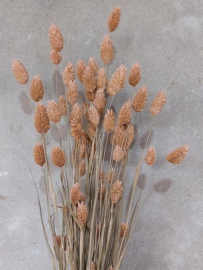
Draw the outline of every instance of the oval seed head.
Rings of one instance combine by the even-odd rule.
[[[154,165],[156,161],[156,151],[154,147],[150,147],[147,152],[146,157],[145,155],[145,160],[146,164],[148,164],[150,166]]]
[[[133,141],[133,140],[135,136],[134,127],[132,123],[130,123],[127,129],[126,134],[127,132],[126,136],[127,136],[126,140],[126,144],[124,144],[124,146],[127,150],[128,149]]]
[[[59,167],[63,167],[65,163],[65,155],[63,151],[60,147],[56,146],[52,148],[51,155],[52,162],[55,166]]]
[[[54,50],[51,50],[50,54],[50,58],[53,64],[58,65],[62,60],[62,58],[61,53]]]
[[[47,110],[48,116],[50,120],[51,121],[56,124],[57,123],[60,121],[61,116],[58,105],[54,100],[49,100],[47,103]]]
[[[141,70],[140,65],[139,63],[135,63],[131,68],[129,76],[129,84],[133,86],[134,87],[140,82],[141,76]]]
[[[106,106],[106,99],[104,91],[104,89],[98,89],[96,92],[94,102],[93,102],[99,113],[102,114]]]
[[[102,41],[100,51],[100,56],[103,62],[108,65],[113,59],[114,57],[114,53],[113,44],[111,39],[109,35],[105,35]]]
[[[80,82],[82,83],[83,80],[82,79],[83,74],[86,67],[86,65],[84,61],[82,60],[78,60],[76,68],[77,74],[77,76]]]
[[[151,114],[152,116],[156,116],[162,109],[166,102],[167,97],[166,92],[165,93],[162,89],[156,96],[152,103],[151,104],[150,108]]]
[[[86,90],[87,91],[93,93],[95,90],[97,86],[96,80],[94,75],[91,70],[89,66],[86,66],[86,67],[83,73],[82,77],[82,81],[84,86]]]
[[[49,36],[50,44],[53,50],[54,50],[58,52],[60,52],[63,48],[63,37],[61,32],[58,27],[54,24],[52,23],[49,28]]]
[[[42,80],[39,76],[34,76],[31,83],[30,90],[30,95],[33,101],[34,100],[35,102],[39,102],[43,97],[44,93],[44,89],[43,85]]]
[[[189,148],[188,145],[184,145],[174,150],[168,155],[167,156],[167,161],[175,165],[176,164],[180,164],[184,159],[188,153],[189,152]]]
[[[110,32],[112,32],[116,30],[119,24],[121,15],[121,8],[117,6],[112,10],[112,11],[109,17],[108,22],[108,28]]]
[[[15,78],[18,83],[22,84],[26,84],[28,81],[29,77],[28,73],[26,69],[21,62],[17,59],[16,59],[14,60],[13,60],[12,64],[12,68],[14,75]]]
[[[79,202],[81,198],[80,185],[79,183],[75,183],[71,188],[70,193],[71,201],[74,206]]]
[[[132,104],[130,100],[126,102],[125,102],[121,108],[120,108],[118,116],[118,123],[120,126],[124,126],[125,127],[130,123],[132,116]]]
[[[67,113],[67,107],[66,100],[62,94],[59,98],[58,103],[58,109],[61,116],[65,116]]]
[[[114,129],[115,125],[115,114],[112,109],[109,110],[108,108],[104,117],[103,124],[104,129],[106,132],[110,132]]]
[[[88,66],[89,66],[93,74],[96,75],[98,72],[98,66],[96,61],[94,57],[90,57],[88,62]]]
[[[36,165],[37,164],[42,167],[45,163],[45,159],[44,148],[42,144],[38,143],[36,145],[35,143],[33,154]]]
[[[50,123],[46,108],[45,106],[39,103],[36,108],[35,110],[34,119],[34,124],[36,129],[38,133],[42,134],[46,133],[49,129],[50,127]]]
[[[107,80],[106,69],[104,68],[100,68],[98,72],[97,79],[97,87],[99,88],[103,88],[105,89],[107,84]]]
[[[124,157],[124,152],[122,148],[123,147],[121,147],[118,145],[116,145],[113,152],[113,160],[117,162],[122,161],[123,157]]]
[[[121,181],[117,180],[113,185],[110,190],[110,198],[112,203],[115,204],[113,203],[118,203],[120,200],[122,196],[123,192],[123,186]]]
[[[77,217],[79,221],[81,226],[83,227],[85,224],[87,220],[87,217],[88,213],[86,205],[85,206],[84,202],[80,202],[82,203],[78,203],[77,212]]]
[[[100,117],[99,113],[95,106],[93,105],[92,104],[89,108],[88,113],[89,120],[92,125],[96,127],[99,125]]]
[[[127,236],[129,232],[129,228],[127,224],[125,223],[123,223],[121,224],[120,237],[123,238]]]
[[[65,68],[63,72],[63,81],[65,85],[69,85],[70,80],[71,81],[74,81],[75,80],[75,76],[74,67],[72,63],[70,62],[68,62],[66,67]]]
[[[67,99],[70,105],[72,106],[77,102],[78,98],[78,90],[77,85],[75,81],[74,79],[74,81],[70,81],[68,86],[67,93]]]
[[[142,86],[137,92],[134,97],[132,103],[133,108],[135,111],[136,112],[141,112],[144,108],[146,104],[147,101],[148,91],[146,86]]]
[[[120,65],[116,70],[112,76],[108,84],[107,89],[107,93],[112,96],[114,96],[116,94],[124,87],[125,83],[127,70],[125,66],[124,65]]]

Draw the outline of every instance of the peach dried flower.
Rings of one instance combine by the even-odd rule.
[[[135,63],[131,68],[129,76],[129,84],[133,86],[134,87],[140,82],[141,76],[141,70],[140,65],[139,63]]]
[[[35,163],[42,167],[45,163],[45,159],[44,148],[42,144],[38,143],[36,144],[35,144],[33,153],[34,157]]]
[[[70,81],[74,81],[75,80],[75,76],[74,67],[72,63],[70,62],[68,62],[66,67],[65,68],[63,72],[63,81],[65,85],[68,85]]]
[[[97,127],[99,125],[100,117],[99,113],[95,106],[93,105],[92,104],[89,108],[88,113],[89,120],[93,126]]]
[[[114,53],[113,44],[111,39],[109,35],[105,35],[102,41],[100,51],[100,56],[103,62],[108,65],[113,59],[114,57]]]
[[[89,66],[93,74],[96,75],[98,71],[98,66],[96,61],[94,57],[90,57],[88,62],[88,66]]]
[[[112,203],[118,203],[122,196],[123,192],[123,186],[121,181],[117,180],[113,185],[110,190],[110,198]]]
[[[135,111],[136,112],[141,112],[144,108],[146,104],[147,101],[148,91],[146,86],[142,86],[137,92],[134,97],[132,103],[133,108]]]
[[[71,106],[72,106],[77,102],[78,98],[78,90],[77,85],[75,81],[74,79],[74,81],[70,81],[68,86],[67,93],[67,99]]]
[[[67,107],[66,100],[62,94],[59,98],[58,103],[58,109],[61,116],[65,116],[67,113]]]
[[[14,60],[13,60],[12,64],[12,68],[14,75],[15,78],[18,83],[22,84],[26,84],[28,81],[29,77],[28,73],[26,69],[21,62],[17,59],[16,59]]]
[[[116,145],[113,152],[113,160],[117,162],[122,161],[123,157],[124,157],[124,152],[122,148],[123,147],[121,147],[118,145]]]
[[[156,161],[156,151],[154,147],[150,147],[147,152],[146,157],[145,155],[145,160],[146,164],[148,164],[150,166],[154,165],[154,164]]]
[[[60,52],[53,50],[51,50],[50,54],[50,58],[53,64],[57,65],[62,61],[62,57]]]
[[[180,164],[184,159],[188,153],[189,152],[189,148],[188,145],[184,145],[174,150],[168,155],[167,156],[167,161],[173,164]]]
[[[112,96],[113,96],[119,92],[124,86],[125,83],[127,70],[125,66],[124,65],[120,65],[116,70],[112,76],[107,86],[107,93]]]
[[[61,32],[58,27],[54,24],[52,23],[49,28],[49,36],[50,44],[53,50],[54,50],[58,52],[60,52],[63,48],[63,37]]]
[[[61,116],[58,105],[54,100],[49,100],[47,103],[47,111],[50,121],[51,121],[56,124],[57,123],[60,121]]]
[[[84,61],[82,60],[78,60],[76,68],[77,74],[77,76],[80,82],[82,83],[83,80],[82,79],[83,74],[86,67],[86,65]]]
[[[156,96],[152,103],[151,104],[150,108],[151,114],[152,116],[156,116],[162,109],[166,102],[167,97],[166,95],[166,91],[165,93],[162,89]]]
[[[112,32],[116,30],[119,24],[121,15],[121,8],[117,6],[112,10],[112,11],[109,17],[108,22],[108,27],[110,32]]]
[[[36,129],[38,133],[42,134],[46,133],[49,129],[50,127],[50,123],[46,108],[45,106],[40,103],[39,103],[36,108],[35,110],[34,119],[34,124]]]
[[[74,206],[79,202],[81,198],[80,185],[79,183],[76,183],[71,187],[70,194],[71,201]]]
[[[120,237],[123,238],[127,236],[129,232],[129,228],[127,224],[126,223],[122,223],[121,226],[120,233]]]
[[[44,89],[43,85],[42,80],[39,76],[34,76],[31,83],[30,90],[30,95],[32,99],[33,100],[37,102],[39,102],[43,97],[44,93]]]
[[[132,116],[132,104],[130,100],[126,102],[125,102],[121,108],[120,108],[118,116],[118,122],[120,126],[124,126],[124,127],[128,125],[130,123]]]
[[[84,202],[80,202],[82,203],[78,203],[77,212],[77,217],[82,227],[84,226],[87,220],[87,217],[88,213],[86,205],[85,206]]]
[[[63,167],[65,163],[65,155],[63,151],[60,147],[56,146],[52,148],[51,155],[52,162],[55,166],[59,167]]]

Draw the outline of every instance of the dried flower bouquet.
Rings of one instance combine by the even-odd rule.
[[[128,71],[124,65],[120,65],[115,71],[111,77],[107,76],[107,67],[114,57],[114,49],[111,37],[108,33],[102,40],[100,51],[100,57],[104,64],[100,69],[94,57],[90,57],[87,64],[82,60],[77,61],[76,72],[72,63],[68,62],[62,74],[64,85],[65,95],[57,97],[57,101],[49,100],[46,106],[41,103],[45,90],[40,76],[34,76],[31,82],[29,96],[32,108],[35,107],[34,118],[34,123],[36,130],[40,135],[40,142],[34,145],[34,161],[43,168],[45,190],[47,203],[48,221],[53,241],[50,241],[44,224],[40,201],[38,196],[42,224],[45,237],[52,259],[52,269],[71,270],[95,269],[99,270],[120,269],[125,252],[139,216],[140,208],[140,194],[134,204],[135,192],[143,159],[150,167],[156,162],[156,151],[154,147],[150,147],[147,152],[148,143],[154,120],[162,109],[166,101],[166,93],[162,91],[158,92],[150,107],[151,119],[151,124],[143,152],[136,167],[134,180],[128,183],[131,187],[128,210],[125,221],[123,207],[125,198],[124,194],[126,183],[125,175],[129,149],[135,136],[134,126],[131,120],[144,109],[147,101],[148,91],[146,86],[142,86],[135,94],[132,101],[126,101],[120,109],[117,118],[112,106],[114,97],[124,88]],[[51,24],[49,31],[51,50],[50,58],[54,65],[61,64],[62,59],[61,52],[64,46],[62,33],[55,24]],[[21,84],[27,85],[29,77],[26,69],[19,60],[13,60],[12,67],[15,78]],[[61,135],[61,144],[53,147],[50,154],[48,147],[47,138],[50,127],[50,122],[57,126]],[[188,152],[188,146],[184,145],[170,153],[167,157],[167,161],[173,164],[180,164]],[[120,22],[121,12],[120,7],[115,7],[111,13],[108,22],[108,28],[110,33],[116,30]],[[135,63],[130,70],[128,77],[129,84],[134,87],[141,81],[141,69],[139,63]],[[85,89],[86,101],[82,104],[78,104],[78,84],[75,77],[75,73]],[[65,139],[61,131],[60,124],[62,118],[66,122],[68,135]],[[56,180],[52,173],[54,166],[60,169],[60,177]],[[111,144],[111,152],[107,156],[107,149]]]

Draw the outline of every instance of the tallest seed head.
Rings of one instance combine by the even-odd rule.
[[[52,23],[49,28],[49,36],[50,44],[53,50],[54,50],[58,52],[60,52],[63,48],[63,37],[61,32],[58,27],[54,24]]]
[[[121,8],[117,6],[112,10],[112,11],[109,17],[108,22],[108,28],[110,32],[112,32],[116,30],[119,24],[121,15]]]

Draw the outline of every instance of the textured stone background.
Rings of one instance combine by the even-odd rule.
[[[33,145],[38,140],[33,125],[33,120],[25,91],[14,79],[11,70],[11,63],[14,58],[20,59],[29,71],[30,77],[37,74],[42,76],[46,89],[45,99],[54,97],[54,88],[56,76],[60,85],[58,73],[50,62],[49,57],[50,49],[47,30],[51,22],[57,23],[63,33],[66,45],[63,51],[63,66],[69,61],[76,63],[78,57],[87,60],[93,54],[101,65],[99,57],[99,47],[102,37],[107,31],[106,20],[115,3],[122,7],[122,18],[119,28],[112,35],[116,51],[116,57],[109,69],[109,73],[122,63],[129,67],[135,62],[139,61],[142,67],[142,80],[140,84],[146,84],[150,93],[148,107],[155,94],[162,88],[168,92],[167,104],[157,119],[150,144],[156,147],[158,155],[157,163],[152,169],[143,164],[139,186],[146,180],[145,202],[140,218],[123,264],[122,269],[151,270],[203,270],[203,185],[202,181],[203,167],[203,121],[203,88],[203,2],[199,0],[122,0],[118,1],[72,0],[27,0],[0,0],[0,48],[1,63],[0,68],[0,132],[1,136],[0,159],[0,270],[23,270],[50,269],[50,262],[42,232],[36,196],[29,170],[30,167],[36,180],[43,203],[44,194],[41,182],[41,170],[33,163],[32,154]],[[130,168],[127,175],[129,185],[132,181],[135,167],[143,144],[150,123],[148,110],[146,109],[138,118],[138,134],[130,160]],[[190,153],[183,163],[176,167],[164,162],[165,155],[175,148],[186,143],[190,146]],[[127,86],[115,99],[115,103],[120,104],[133,96],[135,90]],[[56,132],[52,127],[51,135],[56,144],[58,139]]]

